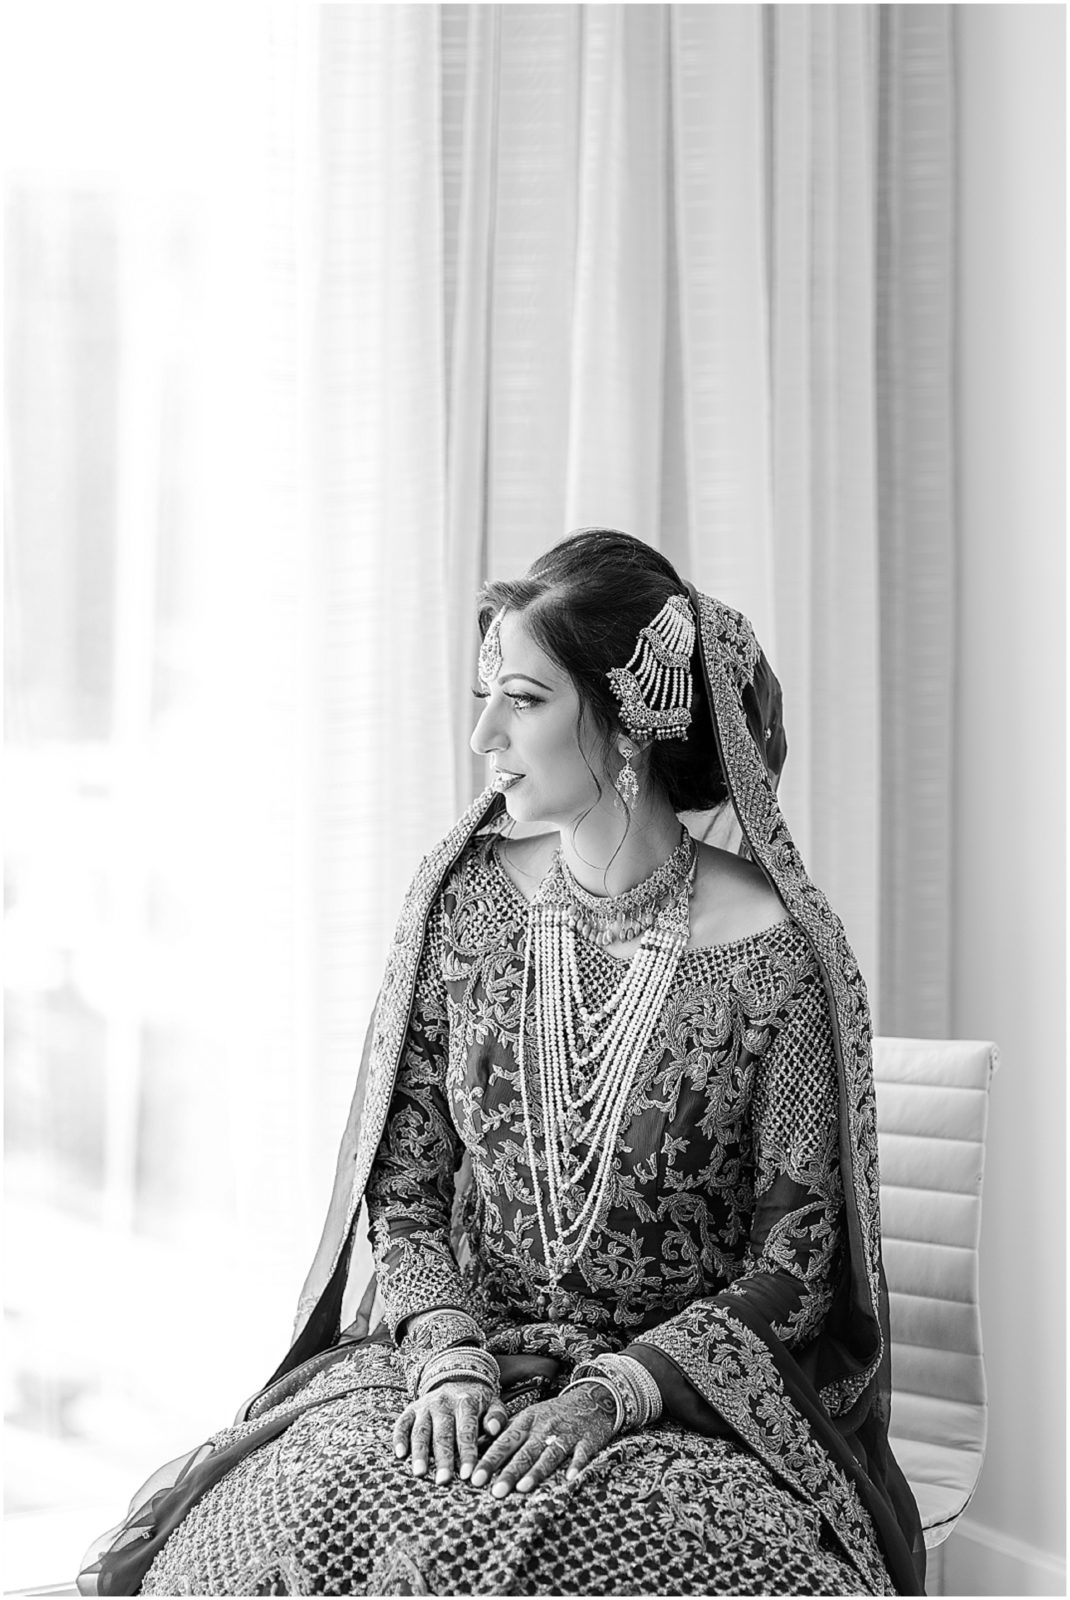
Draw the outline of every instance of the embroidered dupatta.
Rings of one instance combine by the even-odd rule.
[[[805,936],[818,963],[830,1006],[839,1088],[839,1149],[846,1215],[847,1268],[821,1337],[797,1355],[787,1350],[754,1308],[727,1292],[697,1306],[687,1337],[668,1352],[692,1391],[694,1426],[705,1432],[711,1413],[799,1494],[816,1506],[835,1540],[865,1573],[865,1512],[873,1520],[892,1579],[901,1593],[923,1593],[924,1549],[916,1506],[887,1443],[890,1391],[887,1292],[881,1265],[877,1144],[870,1015],[865,986],[838,917],[809,877],[780,810],[775,789],[786,753],[779,686],[745,617],[693,589],[706,699],[729,796],[720,816],[706,818],[706,835],[717,822],[735,822],[743,851],[756,862]],[[473,836],[502,814],[504,799],[489,788],[472,803],[441,842],[421,862],[405,897],[363,1053],[320,1244],[301,1294],[293,1343],[264,1388],[238,1414],[249,1420],[305,1376],[307,1362],[327,1359],[339,1339],[365,1190],[385,1125],[409,1021],[427,924],[437,893]],[[149,1481],[104,1556],[79,1579],[84,1593],[133,1593],[130,1576],[109,1571],[109,1562],[142,1537],[141,1571],[188,1507],[233,1463],[214,1462],[204,1447]],[[371,1327],[376,1287],[372,1277],[346,1337],[362,1337]]]

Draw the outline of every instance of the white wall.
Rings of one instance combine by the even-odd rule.
[[[1065,1283],[1064,1279],[1065,885],[1065,250],[1065,12],[1060,5],[956,5],[960,151],[959,199],[960,623],[957,658],[956,823],[953,1030],[958,1037],[992,1038],[1001,1046],[1002,1066],[993,1087],[982,1237],[981,1290],[990,1399],[989,1451],[976,1498],[945,1553],[946,1593],[1065,1593]]]

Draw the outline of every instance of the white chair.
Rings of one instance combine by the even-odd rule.
[[[890,1297],[892,1400],[890,1432],[893,1451],[914,1492],[930,1551],[944,1542],[969,1503],[980,1474],[986,1440],[987,1404],[978,1295],[978,1247],[989,1085],[998,1060],[992,1043],[877,1037],[874,1045],[884,1262]]]

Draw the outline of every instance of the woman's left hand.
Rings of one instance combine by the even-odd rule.
[[[615,1409],[612,1397],[602,1386],[583,1384],[552,1399],[531,1405],[514,1417],[498,1438],[485,1449],[477,1462],[470,1481],[477,1488],[494,1478],[491,1492],[500,1498],[515,1489],[527,1493],[564,1465],[567,1477],[571,1479],[609,1443],[614,1435]]]

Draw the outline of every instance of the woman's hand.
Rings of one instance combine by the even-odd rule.
[[[396,1421],[393,1432],[394,1453],[399,1460],[409,1454],[413,1475],[424,1476],[428,1470],[430,1454],[434,1461],[436,1485],[449,1482],[457,1468],[462,1479],[470,1478],[478,1455],[477,1443],[481,1421],[488,1432],[498,1433],[508,1420],[506,1409],[486,1384],[450,1382],[431,1390],[406,1406]]]
[[[472,1484],[478,1487],[495,1477],[491,1492],[500,1498],[515,1488],[524,1493],[537,1486],[562,1466],[567,1466],[566,1476],[573,1479],[614,1437],[615,1409],[612,1397],[602,1386],[583,1384],[552,1399],[534,1404],[517,1414],[496,1440],[483,1452],[472,1474]]]

